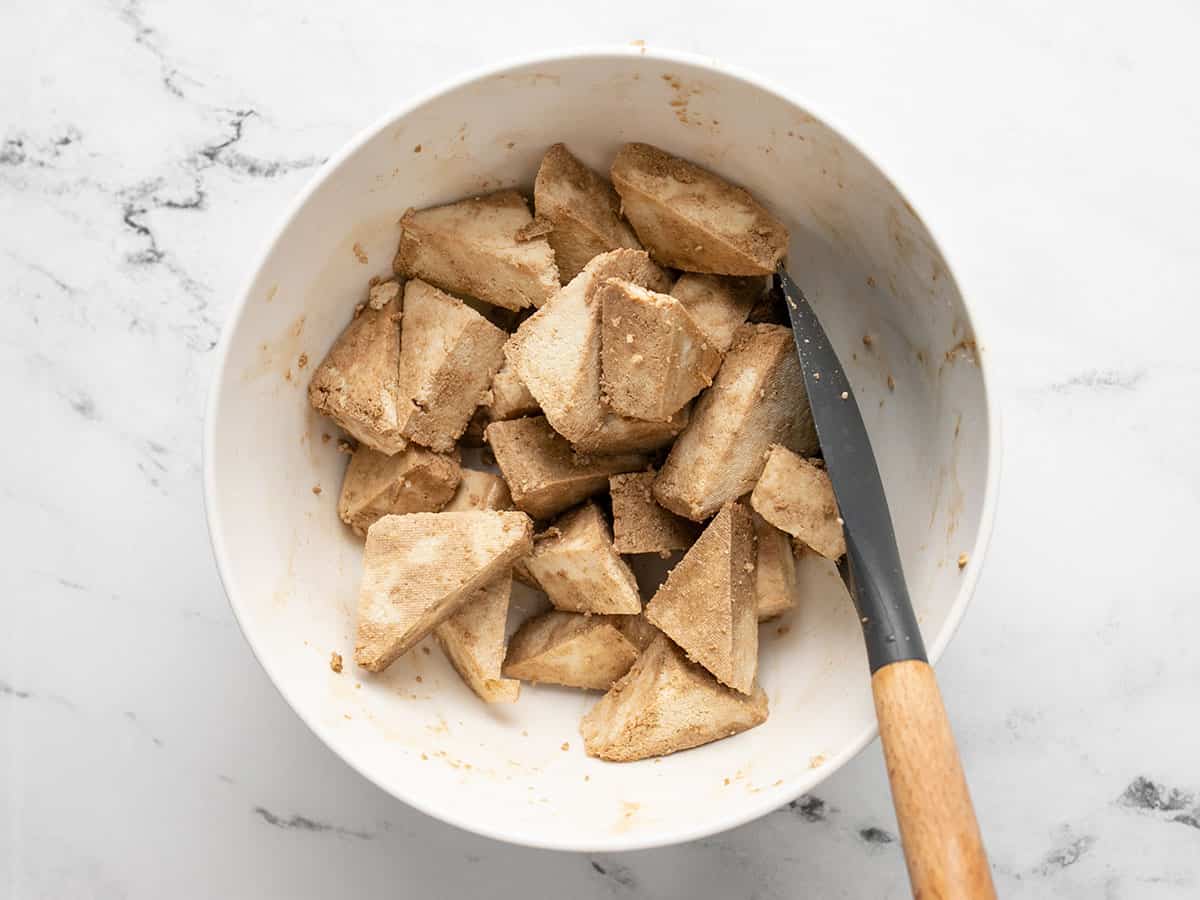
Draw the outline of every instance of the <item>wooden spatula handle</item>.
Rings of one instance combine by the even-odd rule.
[[[871,678],[882,743],[913,894],[918,900],[985,900],[996,897],[989,865],[955,743],[932,667],[924,661],[910,659],[884,665]]]

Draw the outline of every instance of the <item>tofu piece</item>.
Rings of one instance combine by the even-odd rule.
[[[420,512],[435,512],[443,508],[454,495],[462,476],[460,464],[454,455],[436,453],[413,444],[401,452],[388,456],[363,444],[355,451],[346,469],[338,503],[338,516],[359,535],[364,536],[371,525],[384,515]]]
[[[621,199],[608,182],[573,156],[563,143],[550,146],[540,165],[534,185],[534,204],[537,217],[553,227],[546,237],[555,254],[555,260],[563,283],[570,281],[597,255],[620,248],[642,249],[633,231],[620,215]]]
[[[510,572],[503,572],[473,595],[461,609],[434,629],[435,637],[453,666],[465,683],[486,703],[513,703],[519,698],[520,682],[502,676],[502,667],[505,655],[505,631],[511,592],[512,578]]]
[[[559,518],[549,529],[536,537],[532,551],[525,564],[555,607],[565,611],[610,614],[637,614],[643,610],[635,576],[628,564],[613,547],[611,534],[603,514],[595,504],[589,502]]]
[[[535,518],[547,519],[606,488],[609,475],[644,469],[650,458],[640,453],[585,457],[576,454],[566,440],[553,430],[545,417],[529,417],[492,423],[486,428],[485,437],[492,450],[517,507]]]
[[[754,589],[758,622],[779,616],[795,606],[798,598],[798,590],[795,560],[790,536],[776,528],[755,511],[753,518],[757,552],[754,574]]]
[[[645,609],[646,620],[660,629],[686,652],[688,657],[706,668],[721,682],[743,693],[750,693],[753,689],[757,664],[758,646],[757,613],[753,582],[755,539],[750,512],[741,503],[728,503],[707,527],[696,542],[669,574]]]
[[[670,279],[644,252],[626,249],[613,251],[594,259],[541,309],[521,325],[504,348],[509,364],[537,401],[553,428],[573,443],[578,443],[602,427],[610,413],[602,404],[600,386],[601,306],[594,302],[595,291],[610,277],[617,277],[658,290],[669,290]]]
[[[420,280],[411,280],[406,285],[404,295],[405,312],[399,360],[399,384],[403,402],[400,416],[401,430],[407,438],[435,450],[446,451],[453,449],[503,362],[503,348],[507,335],[457,299]]]
[[[603,322],[601,341],[601,391],[609,406],[619,415],[642,420],[665,421],[712,383],[712,378],[721,364],[722,354],[713,346],[681,303],[672,296],[647,290],[627,281],[610,279],[597,290],[595,302],[601,304]]]
[[[316,411],[330,418],[361,443],[386,454],[394,454],[404,449],[408,442],[401,432],[399,419],[401,404],[398,369],[401,345],[400,336],[401,299],[394,295],[382,308],[376,309],[367,304],[360,308],[313,374],[308,387],[309,402]]]
[[[694,408],[690,423],[676,440],[656,480],[653,493],[660,504],[678,514],[699,522],[707,518],[727,503],[751,491],[763,470],[770,445],[778,443],[802,453],[814,453],[819,446],[790,329],[771,325],[745,325],[740,328],[711,388],[702,394]]]
[[[593,757],[620,762],[663,756],[731,736],[764,723],[769,713],[767,696],[756,683],[749,697],[721,685],[703,668],[688,661],[669,639],[660,635],[640,656],[628,673],[610,689],[582,719],[581,729],[586,753]]]
[[[520,379],[512,366],[505,361],[492,379],[489,397],[485,398],[483,408],[489,421],[506,420],[522,416],[539,414],[541,410],[536,399]]]
[[[723,354],[730,349],[735,334],[766,290],[766,281],[762,276],[740,277],[685,273],[677,280],[670,294],[679,300],[714,347]]]
[[[613,513],[614,548],[621,553],[662,553],[690,548],[701,531],[698,525],[665,509],[653,499],[652,488],[657,472],[649,470],[644,472],[629,473],[610,476],[609,483]]]
[[[544,237],[522,239],[533,220],[524,198],[515,190],[506,190],[420,211],[408,210],[401,219],[402,235],[393,267],[397,274],[426,281],[446,291],[467,295],[512,310],[541,305],[560,287],[553,251]]]
[[[501,477],[490,472],[467,469],[460,469],[460,480],[452,497],[441,510],[447,512],[477,510],[507,510],[513,508],[512,499],[507,485]]]
[[[702,168],[646,143],[629,143],[618,152],[611,169],[612,182],[621,197],[623,210],[642,243],[659,264],[691,272],[745,276],[771,274],[787,251],[789,236],[785,226],[744,190]]]
[[[797,538],[800,542],[828,559],[836,560],[846,553],[845,537],[831,481],[825,469],[781,446],[772,446],[764,468],[751,496],[751,503],[755,510],[774,526]]]
[[[381,518],[368,529],[363,559],[363,577],[360,589],[355,662],[373,673],[382,671],[465,604],[476,593],[506,571],[516,559],[529,553],[532,545],[532,523],[524,513],[512,511],[471,511],[443,513],[418,513]]]
[[[524,623],[512,638],[503,669],[506,676],[527,681],[554,684],[591,690],[605,691],[628,671],[638,657],[639,650],[622,632],[609,616],[590,615],[554,610],[536,617]]]
[[[646,421],[624,417],[611,412],[605,413],[598,428],[574,443],[575,449],[584,454],[614,454],[632,452],[650,452],[669,445],[686,427],[690,420],[691,408],[690,403],[662,422]]]

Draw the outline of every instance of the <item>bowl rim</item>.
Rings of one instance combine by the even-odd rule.
[[[929,663],[935,664],[959,628],[979,580],[993,531],[998,500],[1002,450],[1000,409],[991,385],[990,342],[984,340],[979,326],[980,312],[971,308],[960,277],[950,262],[945,243],[899,188],[887,170],[853,138],[852,131],[821,107],[761,76],[699,54],[638,44],[586,46],[525,54],[479,67],[394,106],[355,134],[318,169],[273,224],[254,258],[215,348],[215,366],[207,395],[202,441],[203,496],[207,529],[218,575],[240,631],[252,653],[284,701],[318,739],[353,770],[387,794],[429,816],[466,831],[500,841],[534,848],[579,852],[617,852],[662,847],[704,838],[746,824],[778,809],[816,787],[857,756],[879,733],[874,720],[835,756],[786,785],[735,811],[685,827],[614,835],[585,842],[518,828],[500,829],[472,822],[468,806],[434,808],[386,785],[345,755],[321,723],[303,713],[260,649],[234,588],[226,541],[218,526],[221,518],[216,486],[214,451],[218,427],[218,400],[229,376],[228,357],[233,337],[247,312],[254,283],[283,234],[327,177],[370,140],[419,108],[461,88],[520,68],[586,59],[645,59],[706,69],[754,87],[808,113],[852,147],[873,165],[926,229],[944,260],[948,276],[960,293],[965,321],[979,348],[976,354],[987,416],[985,487],[977,537],[969,551],[969,564],[940,634],[928,647]]]

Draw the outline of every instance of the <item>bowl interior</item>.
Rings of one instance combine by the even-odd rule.
[[[440,818],[495,837],[542,846],[598,850],[650,846],[701,836],[758,816],[809,789],[863,746],[875,731],[865,654],[852,607],[828,566],[806,569],[804,602],[792,614],[762,627],[760,677],[772,705],[768,723],[739,737],[659,760],[616,766],[585,757],[577,723],[597,695],[526,685],[516,706],[489,709],[465,689],[431,640],[374,678],[351,663],[361,544],[339,523],[334,508],[346,457],[338,453],[335,427],[308,409],[307,378],[364,296],[368,277],[389,274],[402,211],[511,185],[529,187],[546,146],[561,139],[587,163],[604,171],[622,141],[649,140],[746,186],[791,228],[790,267],[817,309],[848,368],[879,458],[912,595],[931,652],[940,653],[967,601],[968,583],[954,561],[982,535],[989,460],[989,425],[984,382],[974,356],[973,333],[957,287],[929,233],[881,172],[838,134],[796,105],[753,83],[698,63],[653,54],[617,53],[579,56],[511,67],[450,89],[385,122],[327,165],[270,246],[226,335],[224,360],[210,410],[206,467],[210,522],[222,575],[240,623],[267,672],[300,715],[343,758],[390,793]],[[340,675],[328,663],[335,650],[347,661]]]

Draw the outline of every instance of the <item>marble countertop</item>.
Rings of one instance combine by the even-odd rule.
[[[696,16],[682,3],[609,2],[595,19],[557,4],[282,3],[9,0],[0,11],[0,284],[0,374],[8,407],[1,483],[5,542],[0,664],[0,896],[20,898],[475,896],[903,898],[908,890],[877,744],[801,802],[722,836],[666,850],[592,857],[513,848],[457,831],[395,802],[345,767],[294,717],[253,659],[232,618],[209,551],[201,499],[200,428],[217,335],[268,228],[325,157],[389,106],[486,61],[563,46],[635,40],[716,55],[813,98],[882,162],[952,248],[990,335],[1005,415],[1005,471],[996,536],[975,602],[939,669],[1003,897],[1182,898],[1200,895],[1200,604],[1193,578],[1173,563],[1197,552],[1200,368],[1192,336],[1200,324],[1200,108],[1195,101],[1200,5],[1151,1],[1118,15],[1086,3],[738,4]]]

